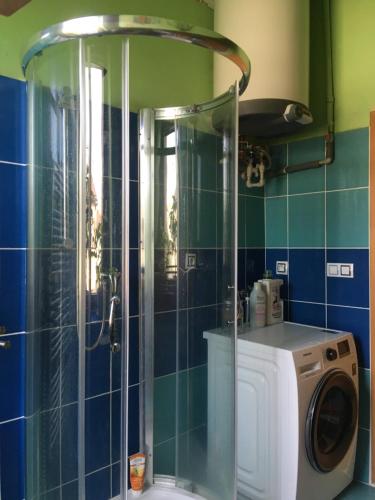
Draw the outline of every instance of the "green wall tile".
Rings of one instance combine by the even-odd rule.
[[[312,161],[320,160],[324,158],[324,140],[321,136],[288,144],[288,165],[294,165],[301,164]],[[325,172],[324,168],[319,168],[317,169],[307,170],[302,172],[298,172],[288,175],[288,194],[294,194],[321,191],[325,190]]]
[[[175,374],[171,374],[171,375],[155,378],[154,383],[154,442],[156,445],[174,437],[175,435],[176,407],[176,378]]]
[[[368,189],[327,192],[327,247],[345,247],[349,248],[364,247],[368,246]]]
[[[232,221],[234,217],[234,211],[235,207],[232,201],[232,193],[224,192],[220,193],[217,193],[217,248],[229,248],[232,246],[233,230],[233,226]],[[243,231],[241,243],[245,245],[245,223],[242,224],[242,217],[245,221],[245,206],[240,206],[240,197],[238,197],[238,208],[239,212],[238,215],[239,219],[238,228],[243,228]],[[224,206],[226,213],[225,212],[226,219],[231,222],[223,224],[224,213]]]
[[[276,247],[280,248],[287,246],[287,197],[279,197],[277,198],[266,198],[266,215],[265,219],[266,225],[266,247]]]
[[[287,193],[287,177],[288,176],[285,175],[281,176],[268,179],[266,179],[265,186],[265,196],[277,196],[286,195]]]
[[[179,398],[179,411],[178,432],[182,433],[201,425],[207,423],[207,365],[201,366],[186,370],[179,373],[177,378]]]
[[[207,191],[192,189],[181,189],[180,192],[180,248],[216,248],[216,213],[217,193]]]
[[[260,247],[264,247],[265,242],[264,231],[265,231],[264,224],[264,198],[246,197],[245,203],[246,205],[246,248]]]
[[[289,143],[288,146],[287,155],[288,165],[295,165],[317,160],[324,158],[324,138],[321,136]]]
[[[368,128],[362,128],[336,134],[335,139],[335,159],[332,165],[327,166],[327,190],[368,186],[369,170],[369,133]]]
[[[354,475],[355,479],[367,483],[369,482],[369,464],[370,436],[370,432],[367,430],[359,428],[358,434],[358,438],[356,460]]]
[[[246,246],[246,197],[239,194],[238,199],[238,247],[241,248],[245,248]]]
[[[175,448],[176,444],[174,438],[165,442],[154,447],[154,463],[153,461],[154,469],[154,473],[175,476]]]
[[[308,193],[315,192],[320,192],[325,190],[325,167],[320,167],[320,168],[308,170],[291,174],[288,175],[288,194]]]
[[[359,425],[363,428],[370,429],[370,370],[361,368],[359,370],[359,396],[360,394],[359,403]]]
[[[323,193],[312,194],[293,196],[289,196],[289,247],[304,247],[309,248],[324,247],[325,243],[325,198]]]
[[[202,132],[198,130],[194,130],[193,135],[193,146],[190,147],[192,160],[189,164],[188,170],[189,174],[188,179],[188,186],[199,189],[216,190],[216,182],[218,165],[217,158],[217,152],[216,145],[217,137],[213,135]]]

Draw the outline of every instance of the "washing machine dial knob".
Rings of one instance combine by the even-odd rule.
[[[337,358],[337,351],[335,349],[331,348],[327,348],[326,351],[326,356],[327,360],[332,361],[336,360]]]

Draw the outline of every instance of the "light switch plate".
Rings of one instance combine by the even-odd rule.
[[[276,274],[279,275],[288,275],[288,261],[277,261],[276,264]]]
[[[348,278],[354,278],[354,264],[350,263],[327,263],[327,277]]]

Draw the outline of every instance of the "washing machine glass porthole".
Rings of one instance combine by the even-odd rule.
[[[311,465],[320,472],[329,472],[335,468],[345,456],[355,434],[357,420],[358,406],[357,392],[353,380],[344,372],[340,370],[332,370],[325,375],[315,389],[310,405],[307,418],[305,435],[306,449]]]

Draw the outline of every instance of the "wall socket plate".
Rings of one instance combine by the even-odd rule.
[[[197,257],[196,253],[186,253],[185,256],[185,270],[188,270],[195,269],[197,265],[196,262]]]
[[[277,261],[276,264],[276,274],[279,275],[288,275],[288,261]]]
[[[354,264],[350,263],[327,263],[327,277],[346,278],[354,278]]]

